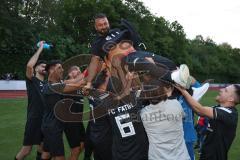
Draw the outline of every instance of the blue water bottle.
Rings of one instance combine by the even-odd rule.
[[[51,44],[47,44],[49,43],[44,42],[43,47],[43,49],[49,49],[53,47],[53,45]],[[40,42],[38,42],[37,45],[38,49],[40,46]]]

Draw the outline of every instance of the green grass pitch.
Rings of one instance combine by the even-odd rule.
[[[24,127],[26,118],[26,106],[27,100],[25,99],[0,99],[0,159],[3,160],[12,160],[17,153],[21,147],[23,138]],[[238,160],[240,156],[240,123],[238,123],[237,135],[233,143],[229,153],[229,160]],[[209,91],[203,98],[201,101],[202,104],[205,105],[211,106],[216,104],[214,99],[217,93],[217,92],[213,91]],[[36,151],[34,147],[31,155],[26,158],[26,160],[33,160],[35,159]],[[65,143],[65,146],[66,150],[65,150],[67,157],[69,154],[69,147],[67,143]],[[79,159],[82,160],[83,155],[81,155]],[[240,109],[239,105],[238,107],[238,111]],[[195,157],[198,157],[197,153]],[[239,120],[240,118],[240,113],[239,115]]]

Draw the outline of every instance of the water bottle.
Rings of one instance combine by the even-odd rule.
[[[53,47],[53,45],[51,44],[49,44],[45,42],[43,44],[43,49],[49,49]],[[38,49],[40,46],[40,42],[38,42],[37,45]]]

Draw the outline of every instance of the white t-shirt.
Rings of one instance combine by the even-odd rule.
[[[184,140],[184,135],[182,123],[182,119],[184,115],[184,112],[182,108],[180,103],[175,99],[167,99],[167,100],[159,103],[155,105],[150,104],[141,110],[141,118],[147,134],[149,141],[149,152],[148,159],[151,160],[190,160],[190,159]]]

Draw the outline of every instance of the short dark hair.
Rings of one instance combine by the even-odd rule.
[[[43,60],[38,60],[34,66],[33,68],[35,69],[38,65],[43,64],[47,64],[47,61]]]
[[[94,20],[101,18],[107,18],[107,16],[103,13],[98,13],[94,16]]]
[[[235,94],[237,99],[236,100],[236,104],[240,104],[240,85],[235,84],[233,85],[235,89]]]
[[[47,63],[45,70],[48,72],[51,67],[56,65],[57,64],[62,64],[62,61],[60,60],[51,60],[51,61]]]

